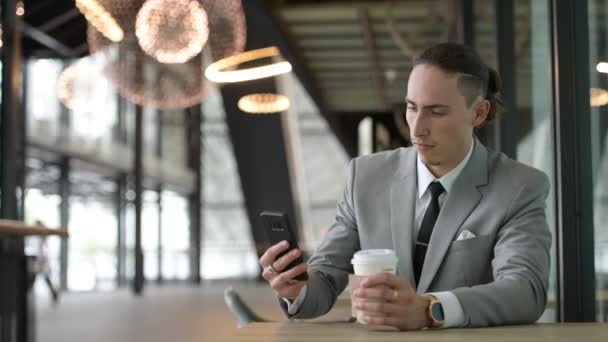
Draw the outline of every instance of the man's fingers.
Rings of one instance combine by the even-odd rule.
[[[268,270],[264,269],[262,273],[262,278],[268,281],[271,281],[275,276],[276,278],[277,274]]]
[[[402,313],[403,309],[401,305],[384,302],[375,302],[359,301],[354,305],[358,311],[370,313],[381,313],[387,316],[395,315]],[[379,316],[377,315],[371,315],[374,316]]]
[[[399,327],[400,323],[398,319],[393,317],[376,317],[367,315],[363,315],[362,319],[364,323],[371,325],[377,325],[388,326]]]
[[[407,297],[413,295],[408,292],[404,291],[399,291],[395,289],[384,286],[373,288],[360,288],[356,289],[354,293],[357,298],[365,299],[382,300],[392,302],[403,301],[407,300]]]
[[[273,262],[272,265],[277,272],[281,272],[286,269],[288,265],[299,257],[301,256],[301,254],[300,250],[296,249],[294,249]]]
[[[278,276],[271,280],[271,287],[276,290],[280,289],[286,285],[290,285],[294,282],[290,282],[293,278],[304,272],[307,270],[307,265],[304,263],[302,263],[287,271],[281,273]]]
[[[406,290],[409,288],[411,291],[412,289],[411,285],[405,279],[389,273],[382,273],[378,274],[372,275],[365,279],[360,283],[360,287],[367,288],[375,287],[383,285],[396,289],[401,289]]]
[[[272,264],[277,258],[278,255],[289,247],[289,243],[287,241],[283,241],[270,247],[265,252],[260,259],[259,263],[262,268],[265,268]]]

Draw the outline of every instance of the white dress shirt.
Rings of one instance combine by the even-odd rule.
[[[474,141],[473,141],[465,158],[453,169],[445,175],[438,179],[433,175],[422,161],[418,154],[417,161],[417,175],[418,185],[417,183],[418,196],[416,200],[415,213],[414,236],[418,237],[418,232],[427,208],[430,204],[432,197],[428,186],[435,181],[439,181],[445,190],[439,197],[439,206],[442,208],[448,193],[451,191],[456,180],[468,162],[472,154],[474,146]],[[449,291],[431,293],[441,302],[443,308],[445,321],[443,327],[447,328],[452,327],[459,327],[463,325],[465,320],[464,312],[460,303],[456,296]],[[412,239],[414,244],[416,239]]]
[[[429,185],[434,181],[439,181],[446,190],[439,197],[439,207],[443,207],[447,195],[451,190],[456,180],[468,162],[472,154],[474,146],[474,141],[473,139],[467,155],[455,168],[439,179],[436,179],[434,175],[429,171],[418,155],[417,160],[417,167],[418,185],[417,183],[418,194],[415,207],[415,231],[413,236],[417,237],[419,228],[427,208],[431,200],[431,195],[428,189]],[[455,327],[459,327],[463,325],[465,320],[464,312],[460,303],[456,296],[449,291],[431,293],[441,302],[444,313],[444,328]],[[306,295],[307,286],[304,286],[293,302],[285,298],[281,298],[287,305],[287,310],[290,315],[296,314],[300,307]],[[416,239],[412,239],[414,243]]]

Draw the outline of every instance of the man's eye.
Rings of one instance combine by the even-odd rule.
[[[414,111],[417,109],[415,107],[409,106],[408,105],[407,110],[411,110]]]
[[[435,111],[430,112],[434,115],[440,116],[445,114],[443,112]]]

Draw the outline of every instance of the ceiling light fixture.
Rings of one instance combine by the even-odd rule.
[[[242,97],[238,102],[238,108],[244,112],[255,114],[267,114],[281,112],[287,110],[290,106],[290,101],[286,96],[278,94],[266,93],[261,93],[259,94],[252,94]]]
[[[113,16],[102,6],[95,0],[76,0],[75,3],[80,12],[84,15],[88,22],[107,38],[113,42],[121,42],[124,38],[124,32]]]
[[[209,37],[209,26],[207,13],[197,0],[147,0],[137,14],[135,33],[142,50],[160,62],[167,64],[185,63],[201,52]]]
[[[77,61],[66,68],[61,72],[57,80],[57,95],[62,104],[73,111],[82,113],[87,112],[93,112],[104,106],[107,102],[109,98],[114,97],[115,91],[111,86],[106,77],[102,76],[102,71],[97,61],[102,56],[98,55],[90,55]]]
[[[19,16],[23,16],[25,13],[24,3],[21,1],[19,1],[16,5],[16,14]]]
[[[207,15],[209,36],[200,54],[183,63],[169,64],[163,63],[143,50],[136,34],[136,24],[138,15],[144,4],[153,0],[96,0],[116,21],[124,31],[124,39],[118,43],[113,43],[89,23],[87,31],[89,49],[91,53],[98,53],[103,56],[100,60],[103,75],[115,86],[119,94],[135,104],[165,110],[186,108],[198,104],[210,94],[211,89],[210,84],[204,75],[205,67],[214,61],[243,52],[246,41],[246,22],[241,0],[196,0],[202,7]]]
[[[608,73],[608,62],[599,62],[596,66],[596,70],[601,73]]]
[[[74,81],[76,74],[76,66],[77,65],[73,64],[62,71],[58,79],[57,84],[57,94],[60,101],[68,108],[73,110],[77,108],[78,104],[74,100],[73,92],[74,86]]]
[[[233,56],[222,59],[209,65],[205,71],[205,75],[210,81],[218,83],[233,83],[253,80],[280,75],[290,72],[292,68],[291,64],[286,61],[282,61],[274,62],[270,64],[262,66],[230,71],[225,71],[226,69],[237,66],[240,64],[264,58],[275,57],[280,57],[279,49],[275,47],[269,47],[260,49],[249,51]]]

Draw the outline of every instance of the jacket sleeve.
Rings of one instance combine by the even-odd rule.
[[[305,298],[296,314],[290,315],[287,311],[287,305],[281,301],[281,306],[288,318],[313,318],[326,314],[333,306],[337,297],[348,284],[348,274],[353,272],[351,261],[352,255],[360,249],[360,245],[353,199],[355,179],[355,167],[356,159],[352,159],[347,168],[347,179],[343,195],[338,203],[335,221],[328,231],[321,244],[308,262],[310,276],[307,286]]]

